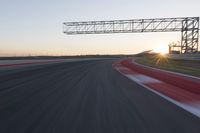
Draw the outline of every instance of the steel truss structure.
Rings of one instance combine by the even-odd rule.
[[[131,33],[152,32],[176,32],[181,31],[181,53],[194,53],[198,51],[199,30],[199,17],[186,17],[182,18],[166,18],[146,19],[142,19],[122,20],[100,21],[71,22],[67,22],[63,23],[64,27],[64,33],[68,35],[81,34],[97,34],[118,33]]]

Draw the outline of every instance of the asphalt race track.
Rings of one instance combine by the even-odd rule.
[[[90,61],[86,61],[68,62],[29,67],[0,72],[0,133],[200,133],[200,119],[148,90],[128,79],[112,68],[112,64],[113,60],[92,60]]]

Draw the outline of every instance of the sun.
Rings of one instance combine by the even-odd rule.
[[[164,45],[160,45],[156,47],[155,47],[153,51],[157,53],[160,53],[162,55],[166,55],[168,52],[168,47]]]

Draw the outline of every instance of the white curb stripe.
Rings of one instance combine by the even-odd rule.
[[[129,74],[126,74],[126,76],[133,80],[144,84],[147,83],[164,83],[161,81],[156,79],[145,75],[139,74],[131,74],[133,75]]]

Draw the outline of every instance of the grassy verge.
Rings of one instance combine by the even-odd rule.
[[[188,60],[180,60],[170,59],[166,57],[159,55],[154,55],[152,56],[144,56],[140,58],[136,59],[136,62],[141,64],[162,69],[172,71],[181,73],[195,76],[200,77],[200,61]]]

